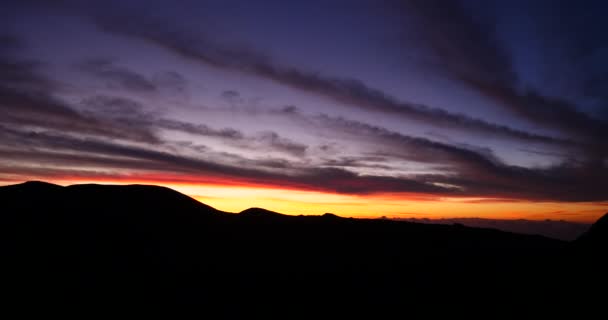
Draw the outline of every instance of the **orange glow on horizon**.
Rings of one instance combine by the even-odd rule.
[[[608,211],[608,202],[583,202],[579,203],[519,201],[513,200],[481,198],[442,198],[430,195],[412,194],[394,194],[348,195],[326,192],[306,190],[298,190],[292,187],[282,188],[257,184],[219,183],[224,181],[211,179],[204,182],[185,179],[171,179],[167,177],[155,180],[140,176],[134,179],[124,178],[104,178],[86,179],[75,177],[48,180],[49,182],[64,185],[84,183],[117,184],[148,184],[161,185],[176,190],[215,208],[226,212],[238,212],[251,207],[257,207],[292,215],[317,215],[329,212],[345,217],[374,218],[382,217],[395,218],[427,218],[431,219],[472,217],[494,219],[564,220],[569,221],[591,223],[595,221]],[[23,181],[0,181],[0,185],[19,183]]]

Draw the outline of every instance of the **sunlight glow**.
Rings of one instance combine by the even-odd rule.
[[[230,212],[239,212],[251,207],[257,207],[292,215],[320,215],[324,213],[333,213],[342,217],[375,218],[383,217],[392,218],[424,218],[433,219],[478,217],[492,219],[518,219],[541,220],[549,219],[582,222],[594,222],[608,210],[608,202],[591,202],[569,203],[520,201],[509,199],[469,198],[440,198],[432,196],[399,194],[349,195],[321,192],[274,188],[268,187],[203,184],[188,182],[162,182],[126,180],[108,181],[104,179],[80,181],[73,179],[50,181],[62,185],[85,183],[116,184],[152,184],[165,186],[190,196],[199,201],[220,210]]]

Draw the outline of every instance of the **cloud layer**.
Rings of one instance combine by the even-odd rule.
[[[511,17],[500,15],[500,7],[482,6],[471,2],[406,0],[367,3],[377,9],[361,15],[380,26],[383,41],[364,40],[369,25],[354,28],[361,36],[343,35],[361,47],[422,53],[422,59],[413,61],[418,69],[438,80],[433,95],[444,95],[449,103],[451,89],[474,95],[479,100],[459,101],[461,107],[420,102],[420,95],[410,101],[394,92],[407,81],[422,83],[430,78],[414,74],[398,75],[402,80],[387,85],[370,71],[356,77],[327,66],[331,60],[307,59],[306,53],[294,52],[276,29],[290,27],[268,18],[267,39],[250,37],[247,29],[239,25],[219,31],[203,21],[199,29],[185,23],[198,17],[175,11],[166,1],[153,2],[155,7],[167,8],[167,12],[145,10],[135,15],[132,7],[111,2],[101,10],[85,9],[69,0],[53,6],[39,2],[11,3],[11,8],[33,23],[27,27],[11,21],[2,22],[10,32],[0,36],[0,180],[7,181],[38,179],[146,180],[258,186],[356,195],[385,194],[418,195],[431,198],[466,197],[526,201],[593,202],[608,201],[608,121],[596,107],[607,102],[601,91],[607,70],[586,74],[596,57],[577,58],[588,62],[568,67],[553,65],[571,76],[571,95],[553,90],[562,84],[539,86],[526,67],[532,54],[522,55],[522,48],[513,47],[514,30],[502,30]],[[74,41],[62,40],[52,25],[46,29],[41,15],[49,19],[55,15],[75,17],[71,28],[81,30],[96,50],[83,52]],[[599,37],[582,44],[566,32],[562,54],[553,53],[557,62],[564,57],[604,55],[606,44]],[[376,70],[378,58],[362,48],[358,58],[367,61],[365,66],[356,66],[345,53],[343,60],[352,70]],[[518,121],[494,121],[475,113],[480,109],[507,113]],[[36,47],[64,46],[68,58],[39,52]],[[412,64],[411,58],[397,54],[387,57],[395,67]],[[216,14],[245,24],[251,13],[222,13]],[[56,36],[54,45],[42,40],[46,31]],[[538,34],[552,22],[538,18]],[[315,35],[319,47],[334,40]],[[351,13],[335,10],[336,18]],[[535,49],[550,50],[539,41]],[[514,8],[526,12],[526,3]],[[291,12],[277,4],[278,12]],[[381,79],[397,79],[393,73]]]

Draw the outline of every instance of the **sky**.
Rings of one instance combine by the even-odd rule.
[[[60,1],[4,0],[0,16],[0,184],[5,185],[38,179],[64,185],[77,183],[156,184],[173,188],[219,209],[234,212],[257,206],[289,214],[319,214],[328,212],[351,217],[529,219],[592,222],[608,211],[608,44],[605,1],[552,1],[328,0],[324,1],[232,0]]]

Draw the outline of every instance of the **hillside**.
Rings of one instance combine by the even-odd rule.
[[[555,263],[569,246],[566,242],[548,238],[454,225],[438,225],[382,220],[347,219],[328,214],[321,216],[287,216],[257,208],[234,214],[221,212],[170,189],[151,186],[118,186],[80,185],[65,187],[36,182],[0,188],[2,231],[5,246],[2,255],[11,276],[5,276],[4,287],[17,300],[93,303],[101,301],[150,303],[155,301],[223,306],[230,301],[251,306],[269,300],[291,303],[307,298],[310,291],[318,301],[333,301],[337,298],[374,305],[398,305],[409,299],[452,299],[463,287],[481,294],[477,298],[487,298],[486,293],[498,294],[526,288],[522,295],[550,294],[555,286],[551,274],[564,271],[555,268]],[[262,297],[258,290],[271,293]],[[239,314],[239,308],[228,311]]]

